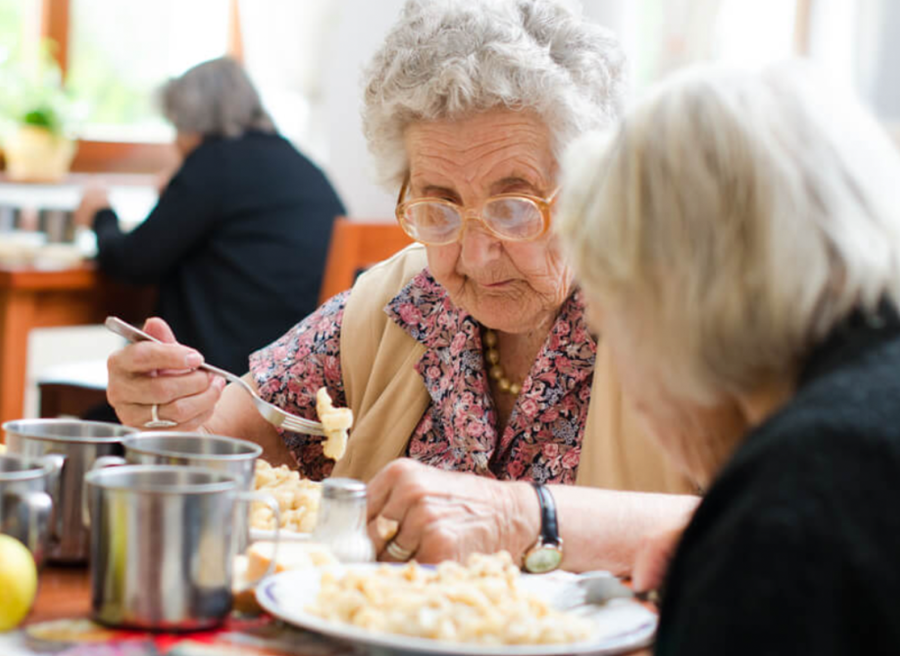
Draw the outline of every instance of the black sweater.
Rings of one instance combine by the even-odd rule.
[[[240,373],[247,370],[249,354],[275,339],[315,309],[333,220],[345,210],[325,175],[283,138],[273,134],[249,133],[238,139],[207,139],[191,153],[161,195],[158,204],[146,220],[130,233],[122,233],[112,210],[99,211],[94,220],[100,268],[109,275],[131,282],[159,284],[158,314],[170,324],[179,341],[199,349],[209,362]]]
[[[669,570],[656,653],[664,655],[892,654],[900,653],[900,527],[900,481],[900,322],[890,309],[877,321],[866,321],[857,315],[833,334],[808,360],[796,397],[749,435],[706,495],[684,535]]]

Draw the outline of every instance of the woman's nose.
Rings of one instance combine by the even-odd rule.
[[[460,255],[468,266],[475,267],[484,265],[498,258],[501,250],[500,241],[486,229],[480,218],[467,214],[464,218],[464,222],[460,239],[461,251]]]

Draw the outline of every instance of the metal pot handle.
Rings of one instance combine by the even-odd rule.
[[[120,456],[110,455],[98,457],[91,467],[91,471],[103,468],[126,465],[127,463],[126,459]],[[90,516],[89,491],[87,487],[86,481],[82,481],[82,523],[85,528],[90,528],[91,525]]]
[[[39,460],[50,468],[47,481],[47,489],[52,501],[52,508],[49,520],[49,528],[52,540],[59,543],[62,539],[63,529],[62,503],[60,503],[62,491],[62,475],[67,459],[64,454],[44,454]]]
[[[29,491],[25,492],[8,493],[7,498],[15,499],[25,512],[15,513],[4,523],[3,532],[9,532],[20,538],[32,554],[38,567],[43,563],[45,546],[54,504],[50,495],[42,491]]]
[[[281,538],[280,533],[280,506],[278,501],[274,495],[264,492],[254,492],[240,491],[235,494],[238,502],[258,502],[265,503],[273,512],[275,519],[275,528],[273,542],[273,550],[272,557],[264,574],[253,581],[249,581],[246,587],[236,592],[255,588],[258,583],[275,572]]]

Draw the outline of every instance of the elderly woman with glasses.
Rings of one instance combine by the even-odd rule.
[[[370,516],[399,522],[399,532],[389,541],[372,529],[382,559],[435,561],[505,548],[535,571],[561,564],[573,570],[602,565],[624,572],[640,538],[650,530],[683,519],[697,501],[686,494],[696,489],[664,462],[637,427],[624,403],[603,342],[586,328],[582,296],[551,232],[558,185],[558,155],[576,135],[612,122],[619,112],[624,60],[611,33],[589,23],[558,0],[410,1],[366,72],[364,131],[385,181],[400,190],[396,213],[402,228],[419,243],[365,273],[350,291],[336,296],[275,343],[251,356],[247,380],[268,400],[291,412],[315,419],[315,390],[325,386],[337,405],[352,407],[356,418],[345,456],[336,463],[324,453],[321,438],[278,431],[261,419],[245,393],[232,386],[222,392],[201,372],[153,377],[153,371],[195,368],[199,355],[181,346],[131,345],[111,357],[109,398],[125,423],[142,426],[154,411],[180,428],[249,437],[263,445],[270,460],[292,463],[307,477],[349,476],[369,481]],[[146,328],[170,342],[175,338],[156,320]],[[603,488],[589,494],[573,484]]]

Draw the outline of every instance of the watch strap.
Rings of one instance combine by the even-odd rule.
[[[533,483],[538,499],[541,517],[541,522],[540,541],[543,545],[552,546],[559,546],[561,543],[559,532],[556,507],[553,497],[549,489],[545,485],[541,484]]]

